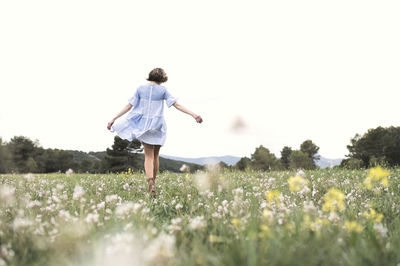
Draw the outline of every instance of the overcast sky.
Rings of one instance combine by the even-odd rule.
[[[113,134],[106,129],[107,122],[119,112],[154,67],[164,67],[170,79],[165,85],[180,103],[202,116],[205,123],[198,124],[190,117],[173,108],[165,109],[168,130],[166,143],[160,153],[185,157],[220,155],[248,156],[261,144],[279,156],[284,145],[297,149],[303,140],[310,139],[319,146],[321,155],[330,158],[343,157],[347,152],[346,146],[354,135],[379,126],[400,126],[399,104],[400,74],[400,1],[297,1],[237,1],[233,0],[171,1],[60,1],[0,1],[0,136],[7,141],[13,136],[22,135],[37,140],[46,148],[76,149],[86,151],[102,151],[113,144]]]

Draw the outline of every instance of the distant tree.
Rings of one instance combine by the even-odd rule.
[[[289,165],[290,161],[289,158],[292,152],[292,149],[290,147],[286,146],[284,146],[281,152],[281,156],[280,160],[284,169],[289,169]]]
[[[219,161],[221,162],[217,163],[218,168],[221,169],[228,169],[231,167],[229,165],[222,161]]]
[[[94,164],[93,160],[87,159],[89,158],[84,158],[79,164],[79,171],[82,172],[89,172],[93,171],[93,168]]]
[[[300,147],[300,150],[308,155],[311,160],[316,161],[320,159],[320,156],[318,155],[319,147],[316,145],[310,140],[307,140],[303,142]]]
[[[38,147],[38,143],[31,140],[23,136],[14,136],[7,145],[7,150],[9,151],[12,162],[11,170],[17,172],[24,173],[29,172],[35,167],[32,161],[35,156],[35,152]],[[29,159],[29,165],[27,164]]]
[[[106,165],[103,165],[106,171],[115,172],[121,172],[126,171],[128,168],[139,169],[140,159],[138,155],[138,152],[142,151],[140,142],[136,140],[132,142],[122,139],[116,135],[114,139],[114,144],[112,145],[112,149],[107,148],[107,154],[105,157],[103,163]]]
[[[0,138],[0,173],[5,173],[9,172],[12,167],[12,163],[10,155],[7,149],[6,143],[3,142],[2,138]]]
[[[275,170],[279,168],[279,164],[277,159],[274,154],[273,154],[266,148],[261,145],[262,146],[259,146],[251,156],[252,162],[251,164],[254,169],[267,171],[268,170]]]
[[[356,134],[351,140],[351,144],[347,146],[349,151],[348,158],[357,159],[362,161],[362,167],[367,167],[379,164],[384,164],[388,166],[396,166],[400,165],[400,127],[393,127],[386,127],[388,128],[378,127],[374,129],[370,129],[363,135]]]
[[[309,156],[308,154],[302,151],[298,150],[293,150],[295,151],[292,151],[289,157],[289,165],[290,169],[304,169],[306,170],[315,169],[316,167],[313,161]]]
[[[359,169],[363,166],[363,162],[359,159],[353,158],[349,158],[341,161],[340,167],[348,169]]]
[[[234,167],[237,169],[241,170],[242,171],[248,168],[249,166],[250,168],[251,162],[250,158],[246,157],[242,157],[235,165]]]

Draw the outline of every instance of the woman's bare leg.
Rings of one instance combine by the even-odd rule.
[[[154,158],[153,163],[154,161],[153,172],[153,176],[155,180],[159,169],[159,153],[161,146],[159,145],[154,145]]]
[[[154,177],[154,145],[143,143],[144,149],[145,160],[144,163],[145,172],[148,179]]]
[[[156,194],[155,184],[154,173],[154,151],[155,147],[156,146],[144,143],[143,142],[145,158],[144,166],[149,186],[148,191],[151,195],[155,196]]]

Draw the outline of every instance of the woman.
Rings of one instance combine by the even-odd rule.
[[[183,106],[177,103],[177,101],[162,84],[168,80],[168,78],[164,70],[160,68],[155,68],[149,74],[148,79],[149,83],[138,87],[134,95],[129,99],[129,103],[108,123],[107,128],[122,138],[131,141],[136,138],[143,144],[144,148],[145,160],[144,165],[149,187],[148,190],[151,195],[156,195],[155,185],[155,181],[159,166],[159,155],[160,147],[164,144],[166,136],[166,125],[163,113],[164,99],[168,107],[174,106],[177,109],[191,116],[199,123],[203,121],[200,115],[195,114]],[[116,120],[127,112],[130,111],[124,119],[115,123]]]

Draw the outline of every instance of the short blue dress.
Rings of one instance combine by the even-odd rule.
[[[132,105],[132,109],[121,119],[116,121],[111,128],[111,132],[116,132],[117,135],[123,139],[131,141],[135,139],[147,144],[158,145],[162,145],[165,143],[167,126],[164,117],[164,99],[168,107],[170,107],[178,100],[172,96],[164,86],[153,84],[147,84],[138,87],[134,95],[129,99],[129,103]]]

